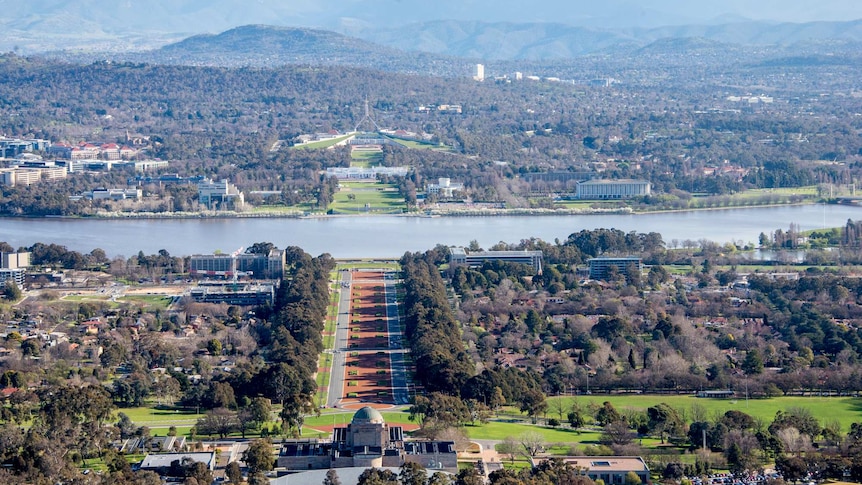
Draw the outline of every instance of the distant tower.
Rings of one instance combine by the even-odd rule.
[[[364,104],[364,115],[362,119],[358,122],[354,129],[355,132],[358,132],[361,125],[367,121],[371,123],[377,131],[380,131],[380,128],[372,116],[372,112],[370,108],[367,96],[366,96]]]
[[[519,81],[523,79],[523,73],[519,71],[518,71],[516,72],[515,73],[515,80]]]
[[[473,79],[477,81],[484,81],[485,77],[485,66],[482,64],[476,64]]]

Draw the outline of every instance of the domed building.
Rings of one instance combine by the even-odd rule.
[[[288,440],[283,442],[278,459],[278,466],[297,471],[315,469],[357,467],[399,467],[406,462],[415,462],[427,468],[457,472],[457,457],[454,441],[405,441],[402,426],[388,426],[379,411],[367,406],[357,410],[348,426],[334,428],[331,439]]]

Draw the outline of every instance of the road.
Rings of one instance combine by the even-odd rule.
[[[384,277],[384,290],[386,306],[386,315],[388,324],[390,368],[394,402],[399,405],[409,403],[409,394],[407,372],[404,356],[403,339],[397,300],[397,281],[395,272],[385,272]]]
[[[337,407],[343,397],[345,370],[345,362],[348,349],[349,324],[350,320],[350,307],[352,284],[350,271],[341,271],[341,278],[342,283],[339,293],[339,298],[335,337],[333,345],[333,357],[330,372],[330,379],[329,390],[327,394],[327,407]]]

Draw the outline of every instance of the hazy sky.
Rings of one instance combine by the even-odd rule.
[[[862,1],[858,0],[604,0],[600,1],[570,0],[540,0],[536,2],[525,2],[521,0],[436,0],[426,7],[420,6],[424,3],[413,0],[366,0],[363,4],[387,4],[405,10],[420,10],[424,15],[444,17],[465,16],[477,21],[486,18],[515,21],[530,19],[549,21],[568,18],[622,17],[640,11],[662,14],[670,21],[686,18],[695,21],[707,21],[717,17],[734,16],[763,20],[802,22],[816,20],[848,20],[862,18]],[[341,0],[329,0],[333,6],[353,2]]]
[[[8,28],[54,32],[71,24],[86,25],[85,31],[99,28],[108,31],[135,29],[168,32],[217,32],[241,25],[255,23],[288,26],[329,27],[356,25],[380,28],[427,20],[463,20],[529,22],[556,22],[593,27],[648,27],[749,19],[800,22],[815,20],[850,20],[862,18],[862,0],[540,0],[532,2],[521,0],[177,0],[0,0],[0,24]]]

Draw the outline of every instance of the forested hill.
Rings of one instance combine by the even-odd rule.
[[[252,65],[263,66],[293,64],[368,66],[387,71],[435,73],[435,66],[444,65],[444,69],[436,69],[436,73],[447,72],[461,68],[465,74],[470,72],[467,61],[450,58],[435,54],[410,53],[330,31],[323,30],[256,25],[249,25],[232,29],[216,35],[204,34],[194,36],[140,56],[146,60],[159,63],[221,65]]]

